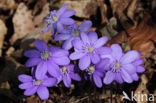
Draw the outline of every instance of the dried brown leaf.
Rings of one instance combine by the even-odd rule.
[[[95,15],[96,13],[97,7],[98,9],[99,3],[97,3],[102,1],[98,1],[98,2],[95,0],[77,0],[73,1],[69,0],[61,0],[61,2],[59,4],[60,6],[66,3],[70,5],[69,6],[68,8],[76,11],[76,14],[75,15],[82,18],[88,18],[92,15]]]
[[[156,31],[156,24],[153,23],[150,16],[148,14],[142,21],[142,22],[137,28],[133,28],[129,30],[128,31],[129,36],[130,34],[129,41],[130,39],[130,44],[133,50],[134,49],[140,51],[142,53],[142,57],[149,57],[151,52],[154,48],[154,42],[153,44],[152,40],[155,41]]]
[[[131,0],[110,0],[110,2],[113,12],[114,16],[116,14],[118,14],[119,18],[123,18],[121,19],[126,20],[127,19],[124,13],[124,11],[127,7]]]
[[[16,8],[17,4],[16,4],[15,0],[0,0],[0,8],[4,10],[6,10]]]
[[[14,32],[13,36],[11,37],[10,42],[12,44],[18,39],[20,39],[27,35],[27,33],[32,32],[30,31],[34,30],[34,25],[32,19],[33,18],[31,14],[31,10],[30,12],[27,7],[24,3],[20,3],[18,6],[18,7],[15,14],[13,18]]]
[[[0,22],[0,58],[2,55],[2,49],[5,36],[7,32],[7,28],[5,24],[1,19]]]
[[[110,45],[114,43],[118,43],[120,44],[124,42],[126,40],[128,40],[130,45],[130,48],[136,50],[140,51],[142,55],[143,59],[145,57],[149,57],[151,53],[151,52],[154,48],[154,43],[152,42],[156,42],[156,24],[153,23],[150,16],[148,15],[146,15],[140,24],[136,27],[134,26],[129,29],[126,31],[124,31],[119,34],[110,40],[107,44],[108,45]],[[127,38],[127,34],[129,35]]]
[[[46,17],[49,13],[49,3],[48,3],[46,4],[45,4],[40,14],[34,17],[34,25],[36,26],[37,24],[37,26],[43,21],[44,17]]]
[[[137,88],[134,94],[134,95],[137,94],[147,94],[148,96],[149,92],[150,91],[148,91],[146,86],[148,82],[148,77],[147,79],[146,75],[142,75],[141,78],[141,82]],[[141,98],[140,95],[136,95],[137,103],[147,103],[147,102],[146,98]],[[143,100],[142,101],[142,99],[143,99]]]

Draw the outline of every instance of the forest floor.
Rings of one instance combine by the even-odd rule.
[[[156,0],[0,0],[0,102],[3,103],[127,103],[131,102],[127,100],[121,101],[124,90],[131,97],[131,92],[136,93],[140,93],[149,95],[152,94],[156,96]],[[19,74],[25,73],[30,74],[30,68],[23,67],[25,62],[26,62],[27,58],[23,56],[23,52],[32,48],[34,48],[34,40],[41,39],[47,42],[49,46],[54,45],[60,46],[63,42],[55,42],[51,37],[51,31],[44,33],[41,32],[48,24],[42,20],[49,15],[50,10],[58,9],[65,3],[69,4],[69,9],[76,10],[76,15],[72,17],[78,24],[82,23],[86,20],[91,20],[93,23],[93,27],[90,29],[97,32],[99,37],[106,35],[109,39],[107,46],[116,43],[120,44],[125,52],[129,50],[137,50],[141,52],[141,56],[145,61],[144,66],[146,70],[144,73],[139,74],[140,79],[136,82],[129,84],[125,83],[120,85],[115,82],[108,86],[104,85],[103,87],[99,89],[93,84],[88,81],[83,80],[80,82],[73,82],[71,88],[66,88],[62,83],[54,87],[50,88],[50,98],[46,101],[41,101],[37,95],[27,97],[23,95],[23,90],[18,89],[18,86],[20,83],[17,78]],[[138,101],[132,102],[141,103],[148,103],[147,99],[140,102]],[[156,100],[152,102],[152,103],[156,103]]]

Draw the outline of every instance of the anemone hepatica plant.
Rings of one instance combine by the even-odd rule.
[[[79,75],[76,71],[73,64],[69,64],[71,65],[62,66],[59,71],[60,76],[58,78],[57,76],[58,82],[62,80],[63,80],[64,85],[69,88],[71,85],[71,81],[72,79],[77,81],[81,81],[81,77]]]
[[[86,21],[84,22],[78,26],[75,22],[73,25],[67,26],[67,29],[62,31],[62,33],[59,33],[61,34],[55,36],[55,40],[65,40],[65,41],[62,47],[63,47],[63,48],[68,50],[72,48],[72,40],[77,39],[81,38],[80,37],[80,35],[82,32],[86,32],[87,33],[91,27],[92,26],[92,22],[90,21]]]
[[[107,42],[108,38],[106,36],[102,37],[99,40],[96,33],[94,32],[89,32],[87,36],[87,34],[83,32],[82,34],[81,32],[81,39],[76,39],[72,41],[75,51],[75,52],[70,55],[70,59],[73,60],[81,59],[79,61],[79,67],[81,70],[85,70],[91,63],[95,64],[99,62],[100,60],[100,55],[103,54],[109,54],[110,50],[110,48],[104,47],[102,46]]]
[[[50,16],[45,19],[45,20],[48,24],[48,26],[42,31],[45,32],[46,32],[50,29],[52,29],[52,35],[53,35],[57,32],[55,31],[60,32],[63,30],[64,30],[64,26],[62,25],[70,25],[74,23],[75,23],[73,19],[69,18],[72,16],[76,13],[74,10],[66,10],[68,6],[68,4],[66,4],[62,6],[58,11],[56,10],[54,10],[50,12]]]
[[[140,56],[138,52],[134,50],[131,50],[124,54],[121,48],[118,44],[114,44],[111,46],[112,52],[108,55],[103,55],[102,58],[109,58],[110,62],[109,63],[110,65],[109,70],[107,67],[107,72],[105,78],[104,77],[104,82],[105,84],[109,84],[114,80],[115,80],[119,83],[127,82],[128,83],[132,83],[133,79],[136,80],[137,80],[137,76],[136,76],[137,71],[142,71],[145,69],[141,67],[137,67],[138,65],[138,64],[142,64],[140,63],[136,64],[138,63],[135,63],[139,61],[137,60]]]
[[[37,93],[42,100],[45,100],[49,98],[49,92],[47,88],[47,87],[51,87],[55,85],[56,85],[57,81],[57,79],[53,78],[49,78],[46,76],[43,78],[37,79],[30,76],[28,75],[22,74],[17,78],[23,83],[19,85],[20,90],[21,89],[25,89],[24,95],[29,96],[30,96],[36,93],[37,91]]]
[[[24,53],[25,56],[29,58],[25,65],[27,67],[32,67],[37,65],[37,68],[35,74],[37,79],[45,76],[47,72],[53,76],[56,77],[58,76],[57,69],[59,69],[59,65],[67,65],[71,62],[70,61],[68,57],[69,54],[68,51],[65,50],[60,48],[61,47],[54,47],[48,48],[46,43],[44,41],[40,40],[36,40],[35,43],[35,45],[38,50],[29,50]]]
[[[50,29],[52,29],[53,38],[57,41],[63,40],[64,42],[62,47],[53,46],[48,48],[47,44],[42,40],[35,40],[35,45],[36,49],[29,50],[24,52],[24,56],[29,58],[24,65],[27,67],[32,67],[32,76],[24,74],[19,75],[18,79],[23,83],[19,85],[19,88],[25,90],[24,95],[29,96],[33,95],[37,92],[38,96],[43,100],[47,100],[49,97],[49,92],[47,87],[52,87],[58,84],[60,84],[62,80],[66,88],[70,88],[72,81],[73,80],[77,81],[81,81],[81,76],[80,78],[79,72],[84,75],[85,80],[89,80],[95,84],[99,89],[104,85],[102,84],[108,85],[115,81],[121,84],[124,82],[131,83],[134,81],[138,81],[139,79],[138,73],[141,73],[145,71],[144,67],[140,65],[144,64],[144,60],[140,58],[141,54],[135,50],[130,50],[127,52],[125,54],[119,44],[114,44],[109,47],[104,46],[109,39],[105,36],[99,38],[96,32],[88,30],[92,27],[92,22],[88,20],[82,23],[78,26],[72,18],[69,17],[73,16],[76,12],[73,10],[66,10],[69,4],[64,4],[58,11],[54,10],[50,12],[50,16],[44,20],[49,24],[42,32],[46,32]],[[69,51],[73,46],[74,52],[70,51],[71,53],[69,55]],[[80,68],[74,68],[78,66]],[[74,60],[79,60],[78,62]],[[73,62],[69,62],[74,61],[74,65]]]

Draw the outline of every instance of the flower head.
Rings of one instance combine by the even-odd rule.
[[[139,53],[137,51],[133,50],[131,50],[124,54],[122,51],[121,47],[117,44],[113,44],[111,47],[112,51],[110,55],[102,55],[102,58],[108,58],[110,59],[109,66],[109,70],[107,67],[107,72],[105,78],[104,77],[104,82],[105,84],[109,84],[113,81],[115,80],[116,81],[119,83],[123,83],[125,80],[125,82],[130,83],[133,81],[132,75],[136,74],[137,73],[137,69],[136,65],[133,64],[136,59],[139,58]],[[134,80],[136,79],[135,77]]]
[[[50,12],[50,16],[45,19],[45,20],[48,24],[48,26],[42,31],[45,32],[46,32],[50,29],[52,29],[52,35],[53,35],[57,32],[55,31],[60,32],[63,30],[64,30],[64,26],[62,25],[70,25],[74,23],[75,23],[73,19],[69,18],[72,16],[76,13],[74,10],[66,10],[68,6],[68,4],[64,4],[58,11],[56,10],[54,10]]]
[[[144,60],[140,58],[141,56],[141,55],[140,53],[138,57],[133,63],[132,61],[133,66],[134,64],[136,68],[136,73],[133,74],[131,76],[134,81],[138,81],[139,79],[138,74],[137,73],[141,73],[145,71],[145,68],[142,66],[141,66],[144,62]]]
[[[66,29],[60,33],[60,34],[55,36],[55,40],[65,40],[64,45],[63,43],[63,48],[68,50],[72,48],[72,42],[71,44],[72,40],[77,39],[81,38],[80,37],[80,34],[83,32],[88,32],[88,31],[91,27],[92,26],[92,22],[88,20],[88,21],[83,22],[83,23],[78,26],[76,23],[72,25],[66,27],[68,28]]]
[[[62,81],[63,80],[64,85],[69,88],[71,85],[71,80],[74,79],[72,80],[80,81],[81,79],[81,78],[77,72],[76,72],[73,64],[69,64],[71,65],[62,66],[59,71],[60,75],[60,76],[56,78],[58,78],[58,82]]]
[[[108,65],[107,65],[109,61],[109,59],[103,59],[101,60],[100,61],[100,62],[94,65],[95,64],[90,65],[86,70],[85,68],[85,74],[84,75],[86,80],[88,80],[89,78],[89,80],[94,82],[97,87],[100,88],[102,87],[102,79],[104,76],[105,72],[104,68],[107,68]]]
[[[57,79],[53,78],[49,78],[46,76],[41,79],[37,79],[25,74],[22,74],[18,76],[19,81],[20,81],[23,83],[19,85],[20,90],[21,89],[25,89],[24,94],[24,95],[29,96],[30,96],[36,93],[37,91],[38,96],[43,100],[45,100],[49,98],[49,92],[47,87],[51,87],[55,85],[56,85],[57,81]]]
[[[59,69],[59,65],[67,65],[71,62],[70,61],[68,57],[69,54],[67,50],[62,49],[59,47],[54,47],[48,48],[46,43],[44,41],[40,40],[36,40],[35,43],[35,45],[38,50],[29,50],[24,53],[25,56],[29,58],[29,59],[25,64],[26,67],[30,67],[37,66],[37,68],[35,74],[36,78],[38,79],[44,77],[47,72],[51,74],[51,75],[55,77],[58,76],[57,69]]]
[[[85,70],[86,68],[90,66],[91,63],[95,64],[99,62],[100,60],[100,55],[103,54],[109,54],[111,52],[110,48],[106,47],[101,47],[107,42],[108,38],[104,36],[99,39],[98,38],[96,33],[94,32],[89,32],[88,36],[86,33],[81,33],[81,39],[83,40],[77,39],[72,41],[73,47],[74,45],[75,52],[70,55],[70,59],[73,60],[81,59],[79,61],[79,67],[81,70]]]

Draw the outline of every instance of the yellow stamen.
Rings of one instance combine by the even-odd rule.
[[[63,72],[67,71],[67,69],[68,68],[64,67],[62,69]]]
[[[90,48],[88,49],[90,53],[91,52],[93,51],[93,48]]]
[[[120,65],[121,64],[117,63],[116,62],[115,67],[119,68],[117,67],[120,67]]]
[[[75,34],[77,36],[79,36],[79,33],[76,29]]]
[[[92,66],[90,67],[89,68],[90,71],[94,71],[96,69]]]
[[[41,81],[37,80],[36,83],[38,85],[40,85]]]
[[[50,57],[49,56],[49,54],[48,53],[44,53],[43,57],[46,58]]]
[[[55,22],[59,19],[57,17],[53,17],[53,21]]]

